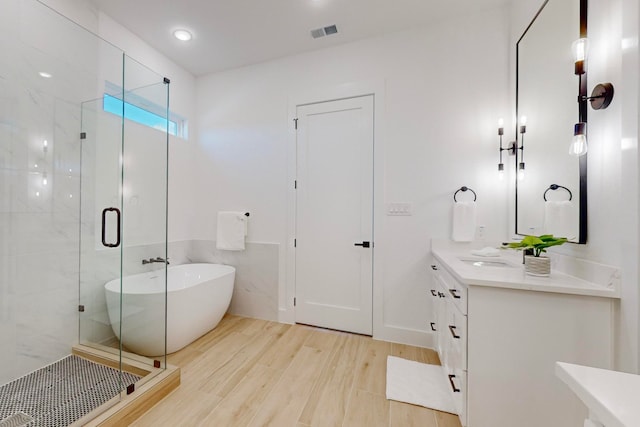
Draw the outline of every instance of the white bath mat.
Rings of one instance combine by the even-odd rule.
[[[387,371],[386,394],[387,399],[418,405],[440,411],[456,414],[452,393],[442,366],[424,364],[388,355],[387,364]]]

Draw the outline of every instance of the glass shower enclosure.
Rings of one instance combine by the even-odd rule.
[[[167,189],[169,80],[134,60],[118,48],[35,0],[2,0],[0,8],[0,190],[0,421],[19,422],[15,417],[30,417],[35,425],[64,425],[96,415],[125,397],[139,378],[127,371],[127,357],[135,357],[137,364],[148,363],[150,372],[166,367],[166,267],[167,251]],[[122,343],[142,332],[154,337],[160,351],[149,358],[136,356]],[[139,303],[138,294],[129,284],[131,277],[154,282],[155,302],[151,308]],[[85,357],[91,351],[107,362],[95,368]],[[110,305],[106,285],[110,282],[112,291]],[[98,409],[95,402],[107,404]]]

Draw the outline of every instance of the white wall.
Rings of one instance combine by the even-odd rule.
[[[639,326],[638,259],[639,255],[638,236],[638,152],[637,148],[638,88],[638,17],[637,0],[605,0],[589,2],[588,17],[588,36],[590,44],[588,67],[588,93],[598,82],[612,82],[615,87],[615,97],[609,109],[598,111],[588,110],[589,141],[588,164],[588,243],[584,245],[566,245],[556,250],[565,254],[620,267],[622,271],[622,299],[617,309],[615,347],[617,369],[633,372],[640,371],[639,348]],[[516,42],[541,4],[541,0],[518,1],[512,2],[511,19],[511,70],[515,70],[515,46]],[[512,84],[513,100],[515,98],[515,84]],[[515,75],[512,71],[512,83]]]
[[[344,83],[382,82],[385,102],[377,139],[384,147],[382,183],[385,202],[408,202],[413,204],[413,217],[380,217],[383,233],[376,238],[376,250],[384,252],[381,279],[374,284],[374,293],[382,297],[381,308],[373,315],[383,327],[375,331],[376,337],[425,344],[431,342],[426,330],[430,304],[426,292],[430,278],[428,274],[429,242],[432,237],[447,238],[451,232],[451,210],[453,193],[464,184],[478,193],[478,224],[486,225],[486,239],[503,240],[507,233],[506,185],[497,178],[498,145],[496,120],[507,113],[508,98],[507,19],[504,10],[496,9],[469,16],[462,16],[430,26],[201,77],[197,82],[198,142],[200,150],[199,214],[198,227],[202,230],[201,239],[215,240],[215,213],[220,210],[250,210],[249,241],[280,243],[280,276],[279,297],[282,320],[293,321],[292,302],[283,296],[293,296],[293,283],[285,283],[287,239],[287,192],[292,183],[287,181],[288,154],[291,128],[288,109],[290,100],[311,89],[333,88]]]

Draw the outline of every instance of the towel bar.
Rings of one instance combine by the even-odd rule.
[[[477,199],[477,196],[474,190],[465,186],[462,186],[461,188],[457,190],[454,194],[454,202],[458,203],[457,202],[456,195],[461,191],[463,192],[470,191],[473,193],[474,197],[474,203]]]
[[[569,200],[570,202],[572,199],[572,192],[567,188],[563,186],[555,184],[551,184],[548,189],[544,192],[543,197],[544,201],[547,201],[546,195],[549,190],[554,190],[554,191],[560,188],[564,189],[568,192],[570,197]]]

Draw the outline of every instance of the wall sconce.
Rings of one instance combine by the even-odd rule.
[[[579,78],[579,93],[578,97],[579,111],[579,122],[574,125],[574,136],[569,149],[569,154],[575,156],[581,156],[587,153],[588,149],[586,134],[586,124],[587,110],[586,103],[588,100],[594,110],[606,109],[612,101],[614,94],[614,86],[610,83],[602,83],[595,86],[590,96],[586,95],[587,91],[586,82],[582,77],[586,72],[586,63],[588,56],[588,40],[585,38],[580,38],[572,44],[575,66],[574,72]]]
[[[586,122],[581,122],[574,125],[574,136],[569,148],[569,154],[578,157],[583,155],[587,153],[588,149],[586,137]]]
[[[504,171],[503,154],[502,156],[503,151],[509,151],[510,156],[511,155],[515,154],[516,147],[516,142],[511,142],[507,148],[503,147],[504,123],[504,121],[501,117],[498,121],[499,148],[500,160],[498,166],[498,174],[501,181],[504,177]]]
[[[521,151],[520,157],[520,161],[518,165],[518,179],[523,181],[525,174],[524,151],[524,135],[526,132],[526,126],[527,120],[526,116],[521,116],[519,130],[520,135],[521,133],[521,145],[517,148]]]
[[[581,100],[590,102],[591,106],[594,110],[606,109],[610,104],[613,98],[614,94],[614,86],[610,83],[602,83],[595,86],[590,97],[582,96]]]
[[[582,93],[582,75],[586,73],[586,63],[588,56],[588,39],[584,38],[581,38],[572,43],[572,49],[574,57],[575,66],[574,73],[579,76],[581,92],[578,98],[579,102],[589,101],[593,109],[598,110],[607,108],[610,104],[614,95],[614,89],[612,83],[604,83],[596,85],[588,98],[586,95],[586,87]]]

